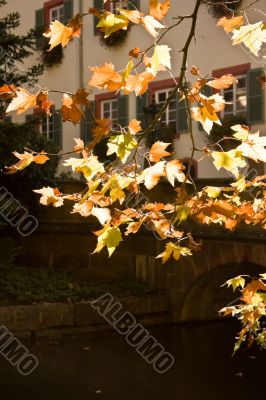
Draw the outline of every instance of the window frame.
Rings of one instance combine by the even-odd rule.
[[[150,105],[154,98],[154,96],[156,100],[156,94],[160,92],[162,93],[164,91],[169,91],[175,87],[176,85],[173,78],[166,79],[155,82],[151,82],[149,85],[149,95],[148,97]],[[174,121],[171,122],[175,123],[175,127],[177,123],[177,119],[176,117]],[[178,78],[175,78],[175,81],[178,82]],[[177,105],[176,107],[176,116],[177,114]],[[169,107],[167,110],[167,113],[169,113]],[[168,126],[170,125],[165,125]]]
[[[104,102],[117,100],[117,114],[118,112],[118,99],[120,96],[120,94],[115,92],[109,92],[107,93],[99,94],[95,95],[95,106],[96,104],[95,110],[96,118],[100,118],[98,119],[104,118],[102,113],[102,109]],[[118,120],[118,114],[117,116],[117,122]]]
[[[248,86],[247,75],[251,68],[251,64],[249,63],[245,63],[247,64],[241,64],[229,67],[218,69],[212,71],[212,75],[214,78],[218,78],[222,76],[222,75],[231,74],[237,78],[241,78],[241,77],[245,76],[246,80],[246,115],[247,117],[248,111]],[[222,119],[224,116],[233,115],[241,115],[240,113],[236,113],[236,102],[237,84],[234,84],[233,89],[233,113],[224,113],[224,111],[221,112]],[[223,89],[222,92],[218,90],[214,92],[220,93],[218,92],[224,93]]]
[[[51,10],[54,8],[61,7],[59,6],[64,6],[64,1],[62,0],[49,0],[44,3],[44,13],[45,25],[49,25],[51,22]]]

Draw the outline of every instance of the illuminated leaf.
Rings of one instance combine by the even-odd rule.
[[[189,248],[185,247],[182,247],[173,243],[174,242],[168,242],[166,245],[165,250],[163,253],[159,254],[156,258],[162,258],[162,262],[163,264],[167,262],[171,256],[177,261],[179,260],[181,256],[183,256],[192,255],[192,254]]]
[[[89,82],[89,85],[100,89],[104,88],[108,88],[109,91],[114,91],[120,89],[122,85],[122,76],[114,70],[114,65],[111,63],[105,63],[104,65],[97,67],[99,66],[91,67],[90,69],[93,73],[93,74]]]
[[[70,40],[73,35],[73,28],[68,27],[63,24],[57,20],[51,22],[50,27],[47,32],[43,34],[45,37],[50,38],[49,45],[50,43],[50,47],[48,51],[51,51],[52,49],[60,44],[64,47],[68,44]]]
[[[153,16],[147,15],[141,19],[141,21],[143,24],[145,29],[155,38],[159,35],[159,31],[156,30],[160,29],[164,28],[164,25],[163,25],[156,20]]]
[[[108,142],[108,150],[107,155],[110,155],[114,153],[117,154],[121,161],[124,163],[126,162],[132,151],[134,149],[138,147],[138,144],[130,133],[126,134],[124,134],[113,136],[111,136]]]
[[[235,45],[243,43],[253,54],[257,56],[263,44],[266,43],[266,30],[263,22],[261,20],[260,22],[243,26],[238,29],[233,30],[233,34],[232,38],[233,42],[233,45]]]
[[[236,289],[240,287],[242,289],[244,288],[245,284],[245,280],[242,275],[235,277],[231,279],[230,279],[225,283],[227,286],[228,287],[232,286],[233,290],[234,293]],[[224,286],[223,284],[222,286]]]
[[[13,111],[17,111],[17,114],[20,114],[26,111],[30,108],[35,106],[36,104],[36,96],[33,94],[29,93],[26,89],[22,88],[17,88],[16,95],[11,102],[8,107],[6,111],[6,113]]]
[[[159,20],[165,19],[164,18],[168,12],[171,4],[170,0],[165,0],[161,2],[158,0],[150,0],[149,3],[149,14],[155,18]]]
[[[217,24],[217,26],[222,26],[227,33],[231,32],[234,29],[241,26],[244,23],[243,16],[239,16],[230,18],[224,17],[220,18]]]
[[[164,150],[172,143],[165,143],[160,141],[156,141],[152,146],[149,153],[149,160],[152,162],[156,162],[160,161],[161,158],[171,155],[172,154]]]
[[[246,162],[244,160],[242,156],[242,152],[237,150],[238,149],[234,149],[227,152],[212,152],[211,155],[213,157],[215,166],[219,171],[222,167],[223,168],[229,171],[235,175],[237,178],[239,174],[239,168],[242,168],[246,166]]]
[[[176,178],[179,182],[184,182],[185,178],[185,175],[183,171],[184,169],[184,167],[181,161],[179,160],[172,160],[168,162],[167,162],[165,166],[166,174],[168,180],[172,186],[176,185],[174,184]]]
[[[112,33],[116,32],[122,29],[126,30],[129,22],[128,23],[128,18],[123,15],[118,15],[109,13],[105,13],[102,17],[98,23],[96,27],[101,29],[104,33],[104,38],[105,38],[109,37]]]
[[[236,78],[231,74],[226,74],[228,75],[224,75],[219,78],[215,79],[212,80],[207,82],[207,85],[215,89],[219,90],[223,89],[227,89],[235,83],[237,83],[238,82]]]
[[[41,188],[43,189],[36,190],[32,190],[36,193],[41,194],[40,203],[44,205],[48,205],[52,204],[55,207],[59,207],[63,205],[63,198],[61,195],[60,191],[56,188],[46,187]]]
[[[107,225],[108,226],[104,227],[100,232],[94,233],[98,235],[98,243],[96,248],[93,253],[98,252],[99,252],[106,246],[108,251],[109,257],[112,255],[116,248],[122,240],[121,232],[120,232],[119,228],[115,227],[111,227]]]
[[[155,47],[153,55],[151,59],[151,68],[154,74],[156,75],[156,74],[159,69],[161,70],[161,66],[167,67],[167,68],[171,69],[171,60],[170,51],[171,49],[166,45],[157,45]]]

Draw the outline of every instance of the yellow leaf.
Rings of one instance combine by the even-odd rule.
[[[128,18],[123,15],[117,15],[109,13],[105,13],[98,23],[96,27],[99,28],[105,33],[104,38],[108,37],[113,33],[122,29],[126,30],[129,22],[128,23]]]
[[[137,10],[117,9],[120,13],[122,15],[127,18],[127,19],[133,23],[138,24],[140,23],[141,17],[141,13]]]
[[[219,197],[219,196],[221,192],[221,188],[218,187],[208,186],[204,188],[204,192],[208,195],[208,197],[212,198],[216,198]]]
[[[32,190],[36,193],[41,194],[40,203],[44,205],[48,205],[51,204],[55,207],[59,207],[63,205],[63,198],[61,195],[60,191],[56,188],[46,187],[41,188],[43,189],[36,190]]]
[[[132,151],[134,149],[138,147],[137,143],[130,133],[126,133],[128,134],[123,134],[115,136],[111,136],[108,142],[108,150],[107,155],[110,155],[114,153],[117,154],[123,164],[124,163],[126,162]]]
[[[96,233],[98,234],[98,243],[96,248],[93,253],[98,252],[100,252],[106,245],[109,254],[109,258],[112,255],[116,248],[122,240],[121,232],[120,232],[119,228],[111,227],[107,225],[107,226],[103,228],[100,232]]]
[[[266,43],[266,30],[263,22],[261,20],[260,22],[243,26],[238,29],[233,30],[233,34],[232,38],[234,46],[235,45],[242,43],[255,55],[257,56],[263,44]]]
[[[162,69],[161,66],[167,67],[167,68],[171,69],[171,60],[170,51],[171,49],[166,45],[157,45],[156,47],[155,45],[154,53],[151,59],[151,67],[152,71],[156,76],[157,71]]]
[[[237,150],[238,149],[233,149],[227,152],[212,152],[211,154],[214,160],[214,164],[218,171],[222,168],[226,169],[232,173],[237,177],[239,176],[239,168],[242,168],[246,166],[246,163],[242,156],[242,152]]]
[[[238,276],[228,280],[223,286],[226,284],[228,288],[229,287],[232,286],[233,290],[234,293],[239,286],[242,290],[244,288],[245,284],[245,280],[241,275],[239,276]]]
[[[174,242],[168,242],[166,245],[165,250],[163,253],[159,254],[156,258],[162,258],[162,262],[163,264],[167,262],[172,255],[176,261],[178,261],[182,255],[183,256],[192,255],[192,254],[189,248],[185,247],[182,247],[173,243]]]
[[[138,178],[138,183],[144,182],[144,184],[149,190],[156,186],[159,181],[160,177],[166,176],[165,167],[165,161],[161,161],[150,167],[143,170]]]

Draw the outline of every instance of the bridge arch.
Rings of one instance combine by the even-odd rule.
[[[220,266],[205,273],[195,280],[192,285],[188,290],[184,298],[179,320],[182,321],[201,321],[214,320],[218,319],[218,310],[236,300],[237,296],[231,289],[227,289],[226,286],[221,287],[227,280],[239,275],[244,274],[254,276],[258,276],[259,273],[265,272],[265,267],[251,262],[242,262],[238,263],[231,263]]]

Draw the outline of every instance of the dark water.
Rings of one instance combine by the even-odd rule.
[[[35,345],[27,345],[32,353],[36,355],[39,360],[39,367],[33,374],[27,377],[22,376],[1,355],[0,362],[0,399],[19,400],[89,400],[93,399],[116,400],[236,400],[262,400],[266,400],[266,352],[255,350],[243,351],[231,359],[233,340],[236,327],[230,322],[219,322],[194,325],[155,328],[149,330],[175,358],[175,364],[168,373],[160,375],[153,370],[152,366],[146,363],[135,350],[128,345],[116,332],[83,335],[78,337],[65,337],[61,340],[46,339]]]

